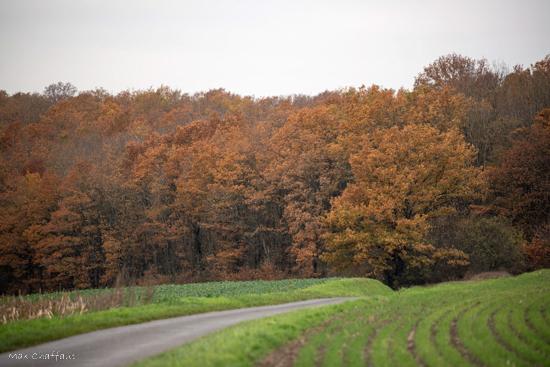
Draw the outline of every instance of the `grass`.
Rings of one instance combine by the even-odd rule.
[[[203,365],[208,366],[237,366],[250,364],[257,360],[273,349],[292,339],[296,338],[307,329],[318,325],[335,314],[348,312],[352,308],[357,307],[362,308],[367,301],[361,300],[343,304],[296,311],[291,313],[244,323],[236,327],[231,327],[216,333],[197,342],[191,343],[159,356],[136,364],[136,366],[164,366],[168,365],[189,366]]]
[[[152,302],[156,303],[160,303],[178,299],[182,297],[210,297],[273,293],[306,288],[339,279],[337,278],[324,278],[322,279],[288,279],[272,281],[259,280],[253,281],[223,281],[183,284],[171,284],[154,286]],[[63,292],[36,293],[20,297],[27,301],[34,302],[41,300],[55,300],[67,296],[73,299],[80,297],[87,299],[95,297],[109,294],[118,289],[110,288],[98,288]],[[139,300],[149,291],[150,287],[136,286],[120,288],[127,296],[135,297]],[[6,296],[0,297],[0,304],[9,301],[16,297]]]
[[[159,319],[205,312],[282,303],[309,299],[342,296],[364,296],[370,294],[390,294],[391,290],[378,282],[366,279],[319,279],[285,280],[278,281],[222,282],[195,284],[158,286],[154,290],[149,304],[136,303],[133,307],[115,307],[103,310],[65,316],[54,315],[49,317],[12,321],[0,326],[0,352],[8,351],[94,330],[143,322]],[[108,290],[91,290],[83,293],[72,292],[64,297],[103,297]],[[40,297],[32,295],[22,298],[31,303],[44,301]],[[64,294],[56,293],[41,296],[54,300],[63,298]],[[136,299],[143,299],[144,290],[138,289]]]
[[[0,296],[0,323],[5,324],[13,321],[34,319],[43,317],[52,318],[53,316],[62,317],[90,312],[105,310],[118,307],[131,307],[143,305],[161,303],[166,304],[178,302],[183,298],[194,297],[232,297],[246,295],[260,295],[293,291],[319,285],[336,280],[338,278],[330,278],[326,279],[290,279],[273,281],[211,282],[177,285],[173,284],[156,286],[138,287],[121,287],[83,290],[64,292],[41,293],[15,297],[11,296]]]
[[[433,286],[404,289],[397,292],[366,292],[365,298],[339,305],[298,311],[261,320],[244,323],[201,338],[196,341],[155,357],[137,363],[135,367],[168,366],[239,366],[270,365],[284,359],[286,365],[301,366],[450,366],[550,366],[550,270],[543,270],[515,277],[465,282],[451,282]]]

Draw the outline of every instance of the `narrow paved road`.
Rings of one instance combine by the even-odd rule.
[[[96,331],[67,338],[12,352],[0,354],[0,366],[96,366],[100,367],[121,366],[165,351],[186,343],[206,334],[243,321],[261,318],[302,308],[341,303],[352,298],[340,298],[318,299],[284,304],[205,313],[201,314],[179,317]],[[57,354],[75,358],[70,360],[42,359],[33,359],[46,354]],[[13,358],[14,354],[23,359]]]

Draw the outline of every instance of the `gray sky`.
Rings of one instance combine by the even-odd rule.
[[[441,0],[397,1],[344,0],[322,1],[279,0],[275,1],[150,0],[0,0],[0,88],[12,93],[19,91],[42,91],[46,85],[59,81],[70,81],[80,90],[102,87],[112,92],[128,89],[142,89],[163,84],[190,93],[221,87],[235,93],[259,96],[301,93],[314,94],[329,89],[375,83],[389,88],[410,87],[419,71],[437,57],[451,52],[505,63],[529,65],[550,53],[550,0],[517,1],[489,0],[445,1]]]

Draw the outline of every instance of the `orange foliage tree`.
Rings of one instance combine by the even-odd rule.
[[[388,284],[398,285],[409,270],[427,269],[437,261],[445,261],[460,265],[467,263],[463,253],[454,249],[436,248],[425,240],[430,224],[430,220],[459,210],[478,197],[482,186],[479,169],[472,165],[475,152],[464,140],[458,131],[453,129],[443,133],[429,125],[408,125],[401,129],[396,127],[378,131],[364,140],[362,150],[351,158],[354,180],[332,204],[332,209],[326,217],[327,232],[326,237],[326,250],[322,258],[337,269],[383,278]]]

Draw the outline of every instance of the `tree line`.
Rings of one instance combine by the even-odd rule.
[[[79,92],[69,83],[52,84],[41,93],[0,93],[0,293],[10,293],[109,286],[117,282],[137,284],[210,280],[354,275],[375,277],[394,287],[459,278],[467,273],[496,270],[523,271],[550,265],[550,56],[526,68],[489,65],[487,61],[452,54],[438,58],[418,75],[413,88],[396,90],[375,86],[327,91],[318,95],[259,98],[236,95],[221,89],[190,95],[165,87],[113,95],[101,89]]]

